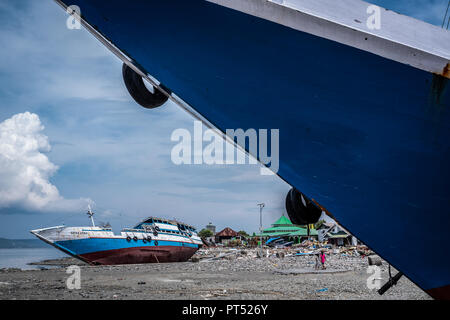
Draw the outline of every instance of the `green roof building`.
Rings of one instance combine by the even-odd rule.
[[[261,234],[257,234],[254,236],[261,237],[259,236],[266,237],[276,237],[280,236],[299,237],[308,237],[307,233],[307,228],[292,224],[289,218],[285,217],[284,213],[277,221],[272,224],[272,227],[263,230]],[[310,236],[316,237],[319,235],[315,229],[310,229]]]

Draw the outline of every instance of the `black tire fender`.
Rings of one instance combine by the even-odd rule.
[[[294,188],[292,188],[288,193],[286,199],[286,210],[290,219],[292,223],[299,225],[304,225],[316,223],[319,219],[323,211],[311,200],[305,195],[301,192]]]
[[[122,69],[122,73],[125,85],[128,91],[131,96],[138,104],[147,109],[151,109],[159,107],[165,103],[169,99],[166,95],[157,88],[154,87],[154,93],[150,92],[145,85],[142,77],[126,64],[124,62]]]
[[[286,210],[288,214],[289,218],[293,224],[298,225],[305,225],[306,223],[297,213],[294,209],[293,203],[294,201],[292,198],[293,196],[291,191],[294,189],[291,189],[287,194],[285,202]]]

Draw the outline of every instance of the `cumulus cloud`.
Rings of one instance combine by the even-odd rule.
[[[0,209],[11,208],[20,208],[30,211],[75,211],[83,209],[92,201],[88,199],[66,199],[61,196],[57,188],[48,180],[57,171],[58,167],[50,161],[44,153],[50,151],[50,146],[47,136],[43,134],[44,127],[37,114],[26,112],[17,114],[10,118],[0,123]]]

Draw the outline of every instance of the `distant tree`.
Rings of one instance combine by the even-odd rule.
[[[242,230],[237,233],[241,235],[241,236],[246,238],[249,237],[249,234],[245,233],[247,232]]]
[[[198,234],[199,236],[203,238],[212,237],[214,235],[212,231],[208,229],[202,229]]]

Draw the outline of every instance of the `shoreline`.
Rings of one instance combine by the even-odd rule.
[[[51,259],[47,259],[40,261],[27,263],[27,265],[34,266],[44,266],[61,267],[59,268],[67,267],[73,265],[84,266],[88,266],[88,264],[78,259],[71,257],[62,257],[64,258]]]

